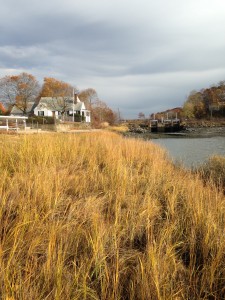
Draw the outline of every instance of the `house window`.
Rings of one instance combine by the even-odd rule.
[[[44,116],[44,111],[38,111],[38,116]]]

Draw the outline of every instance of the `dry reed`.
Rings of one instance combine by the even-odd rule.
[[[148,142],[123,138],[113,133],[87,133],[83,134],[55,134],[20,136],[0,136],[0,298],[6,300],[41,299],[99,299],[103,300],[120,299],[159,299],[225,299],[225,240],[224,236],[225,214],[225,199],[223,193],[209,184],[202,182],[198,176],[173,166],[162,149]]]

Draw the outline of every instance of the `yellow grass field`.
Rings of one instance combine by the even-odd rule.
[[[168,161],[165,152],[157,146],[149,142],[123,138],[116,133],[96,132],[97,133],[25,135],[0,135],[0,299],[21,300],[65,300],[69,299],[108,300],[136,300],[225,299],[225,196],[209,182],[203,183],[198,176],[174,166]]]

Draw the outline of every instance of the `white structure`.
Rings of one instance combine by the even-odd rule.
[[[34,111],[34,115],[38,116],[49,117],[54,117],[57,119],[67,120],[74,121],[81,121],[88,122],[88,124],[91,120],[90,113],[90,111],[86,109],[84,102],[80,101],[77,95],[74,95],[74,99],[73,97],[41,97],[41,98],[38,105],[34,106],[33,113]]]
[[[28,119],[28,117],[20,116],[0,116],[0,130],[3,129],[7,131],[12,130],[18,131],[21,127],[25,130],[26,130],[26,119]]]

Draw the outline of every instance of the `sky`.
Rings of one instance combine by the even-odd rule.
[[[93,88],[97,91],[99,98],[115,111],[120,111],[122,118],[137,118],[140,111],[147,115],[175,107],[182,106],[191,91],[209,87],[225,79],[225,40],[224,36],[225,22],[225,0],[219,0],[124,0],[6,0],[0,0],[0,77],[26,72],[35,76],[42,85],[44,77],[51,77],[67,82],[79,89]]]

